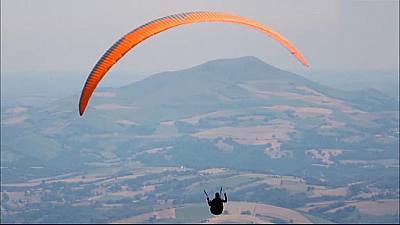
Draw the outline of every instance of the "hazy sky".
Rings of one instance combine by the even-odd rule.
[[[275,66],[297,72],[307,70],[398,70],[399,50],[399,1],[270,1],[242,0],[238,1],[150,0],[137,1],[65,0],[1,0],[1,50],[2,72],[57,71],[89,71],[104,52],[123,35],[137,27],[153,19],[181,12],[206,10],[231,12],[257,21],[276,30],[296,45],[308,60],[312,68],[306,70],[281,45],[259,32],[240,25],[217,23],[207,23],[181,26],[167,31],[149,39],[135,48],[113,67],[112,71],[153,72],[182,69],[218,58],[230,58],[251,55],[255,56]]]

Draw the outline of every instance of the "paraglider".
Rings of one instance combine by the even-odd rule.
[[[227,196],[225,192],[224,194],[224,198],[223,200],[220,196],[222,195],[222,186],[219,193],[217,192],[215,193],[215,197],[214,199],[210,201],[209,197],[206,191],[204,189],[204,192],[207,198],[207,202],[210,207],[210,212],[215,215],[219,215],[222,214],[224,206],[223,208],[223,204],[226,203],[227,203]]]
[[[113,65],[118,61],[131,49],[148,38],[158,33],[180,25],[203,22],[221,22],[245,25],[258,30],[277,41],[282,45],[301,62],[305,67],[309,66],[306,60],[302,55],[295,47],[295,46],[280,34],[275,31],[252,20],[229,13],[215,12],[188,12],[168,16],[154,20],[139,27],[130,32],[117,41],[100,59],[96,64],[88,77],[81,94],[79,105],[79,113],[82,116],[88,104],[89,100],[97,86]]]

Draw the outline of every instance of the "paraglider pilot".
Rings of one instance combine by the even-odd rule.
[[[220,193],[215,193],[215,197],[211,202],[206,192],[204,191],[205,195],[206,193],[208,205],[210,206],[210,210],[212,214],[216,215],[220,215],[223,211],[223,203],[226,203],[227,201],[227,196],[225,192],[224,195],[224,199],[221,199],[220,194],[221,196],[222,190],[222,186],[221,189]]]

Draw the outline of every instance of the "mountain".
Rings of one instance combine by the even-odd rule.
[[[300,184],[303,189],[287,200],[288,193],[273,189],[271,193],[265,196],[265,203],[291,208],[301,207],[317,198],[312,188],[340,188],[350,194],[349,186],[361,182],[367,189],[348,195],[349,200],[360,193],[375,191],[380,195],[388,193],[385,198],[396,197],[398,180],[399,102],[373,89],[352,92],[339,90],[318,84],[296,74],[276,68],[254,57],[215,60],[184,70],[160,73],[119,88],[98,88],[93,96],[83,117],[79,116],[78,109],[79,93],[39,105],[27,102],[2,109],[1,148],[2,182],[8,184],[23,182],[30,185],[36,184],[37,180],[60,176],[74,176],[73,180],[86,180],[82,176],[89,177],[91,184],[81,197],[92,203],[93,197],[102,191],[97,186],[110,177],[134,176],[136,180],[128,185],[148,184],[154,182],[154,174],[144,173],[145,178],[136,178],[136,172],[144,170],[152,171],[156,168],[182,168],[174,172],[159,172],[159,176],[175,176],[178,183],[179,177],[191,177],[191,182],[209,182],[201,177],[204,170],[218,171],[223,168],[224,173],[215,175],[215,179],[224,177],[233,192],[247,196],[245,200],[255,201],[253,194],[263,182],[260,177],[271,176],[294,176],[296,191]],[[182,178],[179,188],[160,178],[159,184],[166,201],[176,195],[179,189],[185,196],[181,203],[192,203],[197,196],[185,189],[188,183]],[[328,214],[323,211],[325,219],[337,219],[341,216]],[[346,194],[341,195],[332,199],[347,199]],[[192,191],[203,188],[194,185]],[[280,196],[278,201],[270,196]],[[238,176],[238,180],[226,176]],[[322,194],[318,201],[326,198]],[[236,184],[243,188],[234,189]],[[258,177],[253,181],[249,177]],[[37,220],[44,222],[52,220]]]
[[[81,161],[83,144],[96,146],[100,140],[94,135],[111,135],[110,148],[121,151],[123,156],[127,155],[123,142],[129,142],[129,138],[166,136],[187,138],[202,137],[224,138],[224,143],[229,141],[236,144],[251,143],[253,141],[237,141],[229,132],[240,132],[241,127],[261,126],[267,130],[254,131],[250,128],[248,132],[255,132],[254,138],[270,138],[263,144],[249,145],[258,148],[273,145],[289,144],[293,138],[285,137],[299,130],[308,131],[317,127],[329,127],[320,132],[336,133],[323,138],[345,138],[344,136],[359,136],[359,131],[350,131],[356,128],[379,127],[375,119],[357,120],[358,115],[365,117],[378,117],[378,119],[395,121],[396,117],[379,117],[397,109],[398,102],[374,90],[366,90],[355,92],[346,92],[323,86],[292,73],[271,66],[254,57],[215,60],[185,70],[156,74],[145,79],[120,88],[100,88],[95,94],[84,117],[79,118],[76,113],[78,95],[54,101],[44,107],[23,106],[6,109],[2,116],[3,154],[8,154],[18,158],[27,158],[35,163],[48,164],[61,154],[63,162],[66,155],[73,160]],[[262,132],[270,133],[270,123],[276,123],[284,128],[281,139],[263,136]],[[209,140],[206,138],[196,139],[196,141]],[[157,142],[159,138],[154,138],[152,142]],[[12,156],[6,156],[1,159],[8,159]],[[215,132],[214,136],[206,132]],[[99,150],[93,150],[99,156]],[[119,138],[122,144],[116,143]],[[7,160],[3,163],[12,163]],[[27,148],[33,149],[27,152]]]
[[[239,108],[245,105],[250,106],[270,104],[266,98],[258,98],[254,96],[255,89],[249,91],[249,88],[257,87],[262,91],[285,91],[291,93],[305,94],[304,90],[297,89],[296,87],[306,87],[316,91],[328,97],[345,101],[349,104],[367,111],[379,111],[396,110],[396,101],[374,90],[366,90],[355,92],[346,92],[319,85],[300,76],[271,66],[254,57],[241,57],[243,58],[216,60],[188,69],[180,71],[160,73],[143,80],[115,90],[111,89],[105,90],[113,92],[116,97],[112,99],[112,103],[140,106],[140,108],[156,108],[161,115],[152,118],[147,112],[142,115],[136,115],[136,120],[149,120],[147,121],[179,118],[179,116],[188,116],[228,107]],[[315,104],[312,102],[307,102],[297,99],[299,104]],[[289,97],[276,96],[272,97],[293,100]],[[97,103],[105,103],[109,101],[96,99]],[[174,117],[170,114],[181,113]],[[170,106],[165,109],[161,106]],[[190,112],[195,107],[196,111]],[[175,107],[181,107],[178,111]],[[173,107],[172,112],[168,110]]]

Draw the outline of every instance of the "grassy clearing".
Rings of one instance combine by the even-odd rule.
[[[335,224],[334,222],[318,217],[304,213],[302,214],[313,223],[316,224]]]
[[[176,209],[176,218],[175,222],[178,223],[199,222],[206,219],[211,215],[209,211],[209,210],[205,204],[189,204],[182,207]]]

